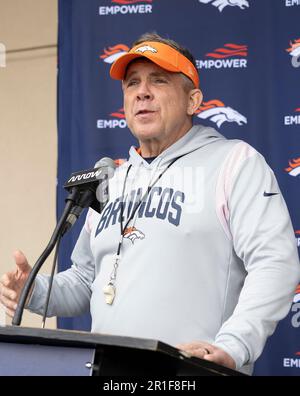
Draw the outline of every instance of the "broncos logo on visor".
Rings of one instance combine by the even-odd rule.
[[[140,52],[145,53],[143,52],[149,51],[153,53],[157,53],[157,50],[154,48],[148,45],[144,46],[143,46],[136,49],[135,52]]]
[[[123,44],[117,44],[117,45],[109,47],[104,49],[104,52],[101,56],[100,54],[100,59],[101,59],[106,63],[111,64],[117,59],[129,51],[129,47]]]

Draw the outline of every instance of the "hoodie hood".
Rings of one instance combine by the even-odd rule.
[[[149,164],[139,154],[134,146],[131,147],[129,153],[130,157],[128,163],[134,166],[139,166],[143,163],[145,167],[153,168],[154,167],[163,167],[169,164],[169,162],[176,158],[194,151],[198,149],[221,139],[225,139],[226,138],[214,129],[210,127],[206,127],[201,125],[194,125],[187,133],[172,145],[169,147],[158,156]]]

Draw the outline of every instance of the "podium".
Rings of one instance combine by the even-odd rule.
[[[244,374],[195,357],[189,357],[172,346],[156,340],[126,337],[75,331],[42,329],[21,327],[6,326],[0,328],[0,375],[11,376],[84,376],[182,376],[243,376]]]

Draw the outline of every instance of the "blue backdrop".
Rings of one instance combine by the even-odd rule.
[[[295,230],[295,236],[300,246],[300,213],[299,209],[300,163],[300,28],[300,0],[87,0],[59,0],[59,62],[58,85],[58,170],[57,209],[58,215],[63,211],[65,195],[62,185],[73,171],[92,167],[100,157],[127,158],[128,148],[136,143],[126,126],[122,105],[122,96],[120,82],[109,79],[109,68],[114,59],[124,52],[138,36],[147,31],[155,31],[163,36],[169,37],[188,47],[196,58],[200,76],[200,85],[204,95],[204,102],[195,118],[195,122],[213,126],[228,138],[242,138],[263,154],[275,173],[290,211]],[[255,371],[256,375],[300,375],[300,286],[295,292],[294,300],[289,314],[279,325],[275,333],[269,340],[262,356],[257,362]],[[70,255],[83,222],[83,217],[62,243],[59,259],[59,270],[70,267]],[[59,328],[80,329],[90,329],[90,316],[68,319],[59,317],[58,324]]]

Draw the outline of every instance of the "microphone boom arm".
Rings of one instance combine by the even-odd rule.
[[[66,220],[69,214],[76,203],[80,194],[80,190],[76,187],[74,187],[69,195],[66,199],[67,202],[62,215],[59,220],[57,224],[49,242],[45,249],[42,253],[33,267],[30,273],[22,290],[18,304],[12,321],[12,325],[18,326],[20,325],[27,298],[31,289],[33,283],[40,269],[45,261],[51,253],[55,246],[59,236],[64,229]]]
[[[17,308],[12,321],[12,325],[19,326],[21,322],[23,313],[27,299],[34,281],[41,267],[54,248],[60,236],[61,237],[69,230],[79,217],[83,209],[89,206],[100,213],[105,205],[98,199],[97,192],[97,187],[103,183],[106,184],[113,173],[116,166],[112,159],[105,157],[96,163],[95,168],[84,171],[77,172],[72,174],[70,179],[65,183],[64,188],[68,190],[69,194],[66,200],[66,205],[62,215],[59,220],[48,244],[43,252],[33,267],[29,275],[21,292]],[[107,194],[106,190],[103,195]]]

